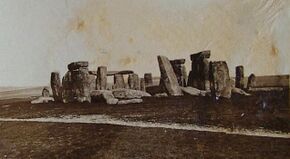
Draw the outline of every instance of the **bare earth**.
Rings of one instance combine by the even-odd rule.
[[[48,123],[38,122],[12,122],[0,121],[0,158],[121,158],[290,158],[290,136],[285,138],[237,135],[214,132],[160,128],[132,127],[109,124],[75,123],[58,123],[52,122]],[[230,100],[224,100],[214,101],[210,98],[198,97],[145,98],[143,104],[137,104],[114,106],[110,106],[103,103],[66,104],[56,103],[31,105],[27,99],[9,99],[0,101],[0,118],[17,118],[26,119],[60,117],[67,115],[77,116],[82,115],[92,115],[96,114],[109,116],[127,121],[140,121],[154,123],[167,123],[190,124],[202,126],[211,126],[220,127],[231,130],[241,129],[252,130],[261,129],[273,132],[290,133],[290,112],[288,100],[288,92],[272,92],[270,93],[259,93],[251,97],[245,97],[235,96]]]

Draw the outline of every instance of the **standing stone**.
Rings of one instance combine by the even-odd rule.
[[[46,87],[44,87],[42,91],[42,97],[50,97],[50,93],[48,88]]]
[[[89,68],[87,68],[82,67],[77,70],[72,71],[72,73],[71,75],[73,83],[72,84],[74,92],[74,94],[76,101],[81,102],[91,102],[91,98],[90,93],[91,89],[90,84],[91,86],[90,75],[88,69]]]
[[[249,90],[251,88],[256,86],[256,76],[253,74],[251,74],[248,78],[247,89]]]
[[[144,78],[140,78],[140,90],[142,91],[146,91],[145,81]]]
[[[57,72],[52,72],[51,75],[51,82],[50,80],[53,96],[54,100],[57,101],[61,101],[62,99],[62,89],[61,91],[62,87],[61,85],[60,74]]]
[[[103,66],[99,66],[101,67],[98,67],[97,73],[97,77],[96,86],[97,88],[95,89],[100,90],[106,90],[107,82],[107,67]]]
[[[172,96],[179,96],[183,95],[183,94],[179,86],[176,76],[168,58],[164,56],[158,56],[158,61],[161,74],[160,82],[161,86],[162,87],[163,87],[168,94]]]
[[[137,74],[130,74],[128,78],[128,84],[130,89],[139,90],[140,90],[140,82],[139,78]]]
[[[211,88],[211,92],[213,96],[218,98],[221,97],[230,98],[231,96],[231,82],[230,80],[228,67],[226,62],[224,61],[218,61],[216,62],[211,62],[210,65]]]
[[[62,80],[62,85],[63,83],[62,90],[62,100],[64,103],[73,102],[74,100],[75,92],[73,88],[72,74],[71,71],[68,71],[64,76]]]
[[[209,88],[209,61],[207,60],[210,56],[210,50],[206,50],[195,54],[193,54],[190,56],[192,63],[192,69],[189,74],[188,83],[187,85],[190,86],[203,90],[208,90]]]
[[[171,60],[170,62],[173,68],[175,74],[177,78],[178,82],[180,86],[186,86],[187,75],[186,74],[186,69],[184,65],[185,61],[185,59],[177,59],[175,60]]]
[[[151,73],[145,73],[144,76],[145,84],[146,88],[148,86],[152,86],[153,84],[153,78]]]
[[[235,86],[237,88],[244,89],[244,67],[242,66],[238,66],[236,67],[236,71]]]
[[[126,86],[124,78],[122,74],[115,74],[114,77],[114,89],[121,88],[125,88]]]

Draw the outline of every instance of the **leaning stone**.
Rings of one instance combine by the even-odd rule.
[[[141,91],[137,90],[127,89],[114,89],[116,90],[112,90],[114,97],[120,99],[130,99],[139,98],[146,97],[150,97],[151,95],[146,92]]]
[[[210,69],[211,83],[211,91],[213,96],[218,98],[221,97],[230,98],[231,96],[231,90],[232,86],[231,85],[231,81],[229,76],[229,72],[227,64],[225,61],[219,61],[215,62],[211,62],[210,66],[211,70]]]
[[[140,90],[140,82],[139,78],[137,74],[130,74],[128,78],[128,83],[129,89]]]
[[[49,88],[45,87],[44,87],[42,91],[42,97],[50,97],[50,95]]]
[[[60,74],[57,72],[52,72],[51,75],[51,79],[50,84],[51,82],[51,87],[53,95],[53,97],[55,100],[56,101],[61,101],[62,99],[62,87],[60,78]]]
[[[144,75],[145,85],[146,87],[149,86],[153,85],[153,78],[151,73],[145,73]]]
[[[125,88],[126,87],[123,75],[121,74],[115,74],[114,77],[114,89],[123,88]]]
[[[32,101],[31,100],[31,104],[37,104],[48,103],[56,100],[53,99],[55,98],[49,97],[40,97],[36,99]]]
[[[103,66],[99,66],[101,67],[98,67],[97,73],[96,88],[98,90],[106,90],[107,80],[107,67]]]
[[[87,61],[80,61],[76,62],[73,62],[68,65],[68,70],[71,71],[77,70],[81,68],[87,68],[89,64]]]
[[[176,76],[168,58],[164,56],[158,56],[159,67],[160,69],[161,74],[160,83],[161,85],[169,95],[174,96],[179,96],[183,95],[183,94],[179,86]]]
[[[136,104],[141,103],[144,101],[141,99],[130,99],[128,100],[122,100],[118,101],[117,105],[118,103],[118,105],[129,104]]]
[[[236,69],[236,74],[235,83],[235,87],[239,88],[244,89],[244,67],[242,66],[237,66]]]
[[[115,95],[112,94],[112,91],[106,90],[96,90],[91,92],[91,97],[93,102],[104,101],[108,104],[112,105],[117,104],[119,100],[113,96]]]

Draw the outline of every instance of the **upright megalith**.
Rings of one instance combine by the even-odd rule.
[[[231,88],[232,88],[229,74],[229,70],[226,62],[224,61],[217,61],[215,62],[210,62],[210,80],[211,92],[213,96],[218,98],[221,97],[230,98],[231,96]]]
[[[148,86],[152,86],[153,84],[153,78],[151,73],[145,73],[144,76],[145,84],[146,88]]]
[[[183,94],[179,86],[178,81],[175,74],[171,64],[168,58],[164,56],[157,56],[161,75],[160,80],[160,84],[161,86],[169,95],[174,96],[179,96],[183,95]]]
[[[236,69],[235,85],[236,88],[244,89],[244,67],[242,66],[237,66]]]
[[[179,85],[185,87],[186,85],[187,79],[187,75],[186,68],[184,64],[185,64],[185,59],[174,59],[176,60],[171,60],[170,62],[173,68],[175,74],[177,78]]]
[[[124,78],[122,74],[115,74],[114,77],[114,89],[121,88],[125,88],[126,86]]]
[[[106,90],[107,82],[107,67],[105,66],[101,66],[99,67],[98,68],[97,73],[96,88],[98,90]]]
[[[55,101],[61,101],[62,99],[62,86],[60,78],[60,76],[59,72],[52,72],[51,74],[51,78],[50,82],[52,91],[53,97]]]
[[[136,74],[130,74],[128,77],[128,84],[130,89],[139,90],[140,90],[140,80],[138,75]]]
[[[209,63],[208,58],[210,58],[210,50],[206,50],[195,54],[192,54],[190,57],[192,62],[192,66],[191,70],[189,74],[188,81],[187,85],[190,86],[203,90],[209,90],[210,85],[209,78]]]
[[[67,72],[63,78],[63,102],[71,102],[75,101],[80,102],[91,102],[90,92],[91,92],[92,79],[88,69],[88,62],[84,61],[81,61],[77,62],[73,62],[68,65],[68,67],[69,71]]]
[[[249,75],[251,76],[248,77],[247,89],[250,90],[251,88],[256,86],[256,77],[253,73]]]
[[[140,90],[142,91],[146,91],[146,87],[144,78],[140,78]]]

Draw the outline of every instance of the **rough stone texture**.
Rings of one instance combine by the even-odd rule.
[[[130,99],[128,100],[122,100],[118,101],[117,105],[118,103],[118,105],[129,104],[136,104],[141,103],[144,101],[141,99]]]
[[[53,97],[55,100],[56,101],[62,101],[62,86],[60,78],[60,74],[57,72],[52,72],[51,75],[51,82],[50,80],[51,86]]]
[[[75,99],[79,102],[90,102],[91,100],[90,94],[91,88],[91,82],[89,73],[87,68],[84,68],[82,67],[77,70],[72,71],[71,75],[72,79],[72,88],[74,89],[74,93]]]
[[[177,78],[178,82],[180,86],[186,86],[187,77],[186,68],[184,65],[185,61],[185,59],[178,59],[174,60],[171,60],[170,62],[174,71],[175,74]]]
[[[98,67],[97,73],[96,88],[98,90],[106,90],[107,86],[106,88],[107,84],[107,67],[103,66],[99,66],[101,67]]]
[[[112,92],[113,91],[105,90],[95,90],[91,92],[91,97],[93,102],[97,102],[104,101],[108,104],[112,105],[117,104],[119,100],[116,98],[114,96]]]
[[[139,78],[137,74],[130,74],[128,78],[128,81],[129,89],[140,90],[140,82]]]
[[[160,83],[162,88],[165,89],[166,93],[172,96],[179,96],[183,95],[183,94],[180,88],[175,74],[171,64],[167,57],[163,56],[158,56],[158,61],[161,74]]]
[[[239,88],[244,89],[244,67],[242,66],[237,66],[236,69],[235,85],[236,88]]]
[[[211,62],[210,65],[210,76],[211,88],[211,92],[213,96],[218,98],[221,97],[230,98],[231,96],[231,90],[232,86],[231,85],[231,81],[229,76],[229,72],[227,64],[225,61],[218,61],[216,62]]]
[[[126,86],[124,78],[122,74],[115,74],[114,77],[114,89],[123,88],[127,87]]]
[[[50,97],[40,97],[36,99],[32,101],[31,100],[31,104],[38,104],[47,103],[55,101],[54,98]]]
[[[247,89],[250,89],[251,87],[255,87],[256,83],[256,76],[253,74],[251,74],[248,78]]]
[[[71,71],[77,70],[81,68],[87,68],[89,64],[87,61],[80,61],[76,62],[73,62],[68,65],[68,70]]]
[[[44,87],[42,91],[42,97],[50,97],[50,95],[49,88],[45,87]]]
[[[208,90],[210,89],[209,74],[209,61],[206,59],[210,57],[210,51],[208,50],[206,51],[204,51],[194,54],[191,55],[192,66],[192,70],[190,71],[187,85],[190,86],[203,90]]]
[[[116,90],[112,90],[114,97],[120,99],[130,99],[139,98],[146,97],[150,97],[151,95],[146,92],[141,91],[137,90],[127,89],[114,89]]]
[[[144,78],[140,78],[140,90],[145,92],[146,90],[145,82]]]
[[[200,92],[202,91],[196,88],[190,87],[180,87],[184,94],[192,95],[193,96],[199,96],[203,93]]]
[[[64,103],[73,102],[74,100],[74,96],[73,83],[71,73],[71,71],[68,71],[64,76],[62,80],[63,87],[62,88],[62,100]]]
[[[153,84],[153,78],[151,73],[145,73],[144,75],[145,85],[146,87],[154,85]]]

